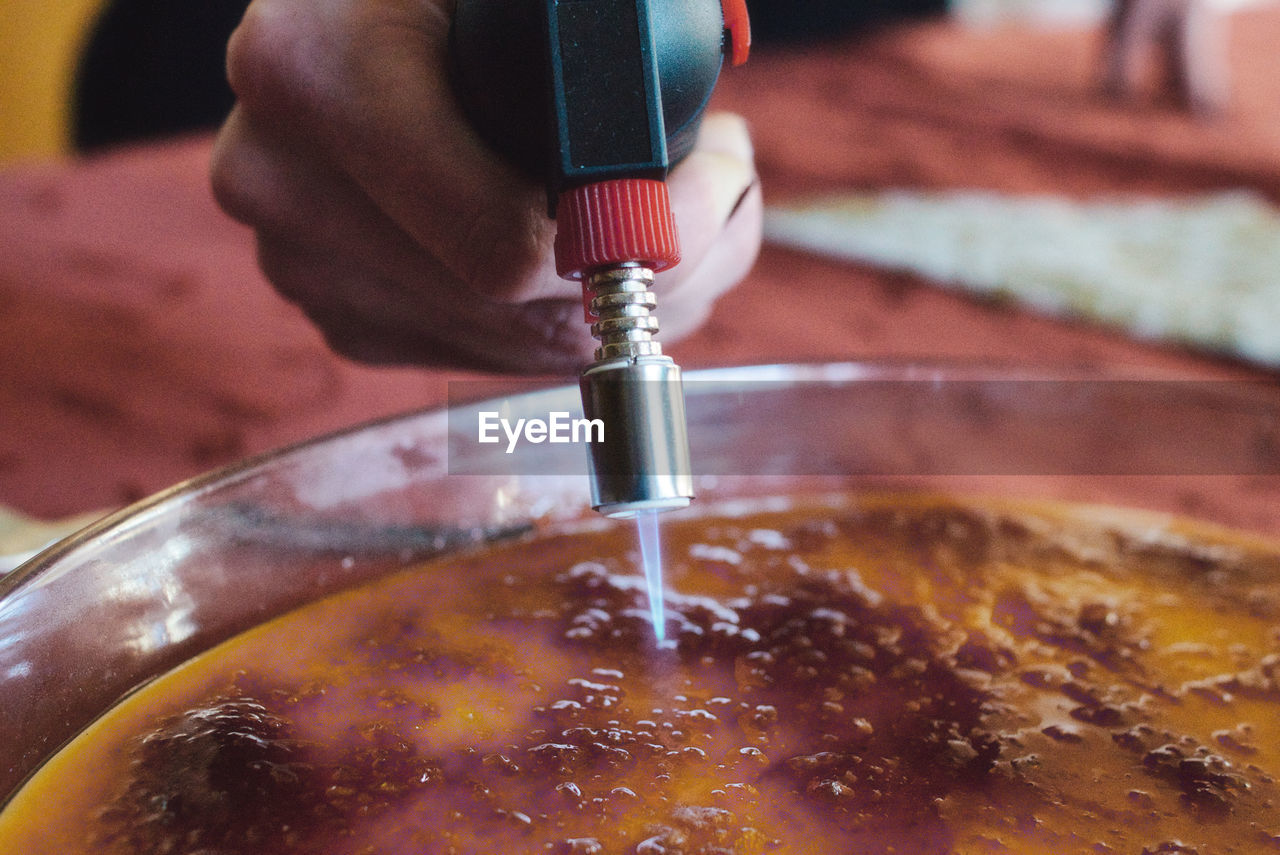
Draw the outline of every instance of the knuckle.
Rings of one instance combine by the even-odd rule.
[[[517,331],[512,333],[512,339],[523,339],[526,346],[516,353],[517,363],[508,369],[524,373],[552,372],[575,372],[589,360],[596,344],[590,333],[590,327],[583,321],[581,304],[578,300],[539,299],[518,307],[513,314],[513,321]]]
[[[211,164],[210,183],[215,202],[232,218],[257,230],[281,227],[279,212],[271,201],[273,189],[267,181],[262,180],[258,170],[254,169],[250,161],[254,154],[242,146],[232,145],[220,148]]]
[[[311,90],[309,79],[315,72],[309,59],[308,37],[309,25],[306,11],[288,8],[288,3],[280,0],[258,0],[250,5],[240,23],[229,39],[226,60],[227,80],[237,99],[255,113],[269,115],[298,108],[301,96]]]
[[[395,365],[408,361],[405,355],[393,346],[389,346],[383,336],[353,328],[349,319],[340,319],[329,313],[308,311],[304,309],[309,318],[319,330],[327,347],[338,355],[355,362],[371,365]]]
[[[244,162],[244,153],[242,145],[233,139],[225,130],[215,146],[210,163],[210,185],[215,201],[231,217],[243,223],[252,224],[257,220],[258,204],[252,181],[246,180]]]
[[[554,274],[553,251],[554,226],[536,205],[513,204],[479,210],[459,232],[460,237],[454,253],[460,278],[472,290],[496,302],[521,302],[547,295],[547,289],[556,290],[563,285]]]
[[[307,214],[301,210],[297,200],[297,180],[281,165],[282,153],[275,144],[256,130],[252,122],[236,107],[217,140],[210,161],[210,185],[215,202],[231,217],[258,230],[286,233],[299,231],[299,223]]]
[[[319,304],[315,299],[315,278],[300,266],[297,252],[284,244],[267,238],[260,237],[257,242],[257,259],[259,268],[278,293],[287,300],[301,307],[310,315],[311,310],[319,311]]]
[[[228,82],[238,98],[251,101],[258,90],[257,82],[274,71],[273,50],[272,45],[276,39],[276,26],[264,3],[255,2],[248,7],[241,21],[229,39],[226,58]]]

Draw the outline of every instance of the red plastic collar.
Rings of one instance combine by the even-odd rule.
[[[555,246],[557,273],[566,279],[581,279],[595,270],[615,266],[627,262],[639,262],[657,271],[675,266],[680,260],[679,243],[666,185],[663,181],[646,179],[618,179],[591,184],[565,191],[559,197]]]
[[[725,27],[729,34],[732,65],[736,66],[741,65],[747,61],[751,42],[751,32],[746,0],[721,0],[722,11]]]

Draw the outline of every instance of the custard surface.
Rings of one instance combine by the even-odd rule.
[[[1280,549],[1195,525],[1127,512],[913,496],[851,496],[792,509],[666,519],[668,645],[655,646],[629,527],[550,533],[432,562],[304,607],[227,642],[130,696],[47,764],[0,814],[0,852],[389,855],[456,852],[671,853],[1254,853],[1280,848]]]

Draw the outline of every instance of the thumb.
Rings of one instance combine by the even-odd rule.
[[[719,234],[756,180],[753,148],[745,120],[737,114],[722,112],[707,115],[703,120],[697,143],[692,153],[671,172],[668,186],[682,242],[684,259],[695,266]]]
[[[762,205],[754,163],[753,149],[746,122],[736,114],[716,113],[705,116],[695,150],[673,170],[667,182],[682,247],[682,263],[657,278],[661,299],[705,308],[746,274],[759,251],[761,237]],[[705,264],[711,254],[728,263],[712,265]]]

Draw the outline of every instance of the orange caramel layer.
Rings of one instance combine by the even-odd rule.
[[[627,527],[543,533],[471,554],[447,557],[305,607],[231,640],[132,695],[51,760],[0,815],[0,851],[29,853],[308,853],[382,855],[429,852],[694,853],[1257,853],[1280,848],[1280,548],[1166,518],[1121,511],[900,496],[852,496],[787,510],[672,519],[665,526],[670,644],[654,645],[633,543]]]

